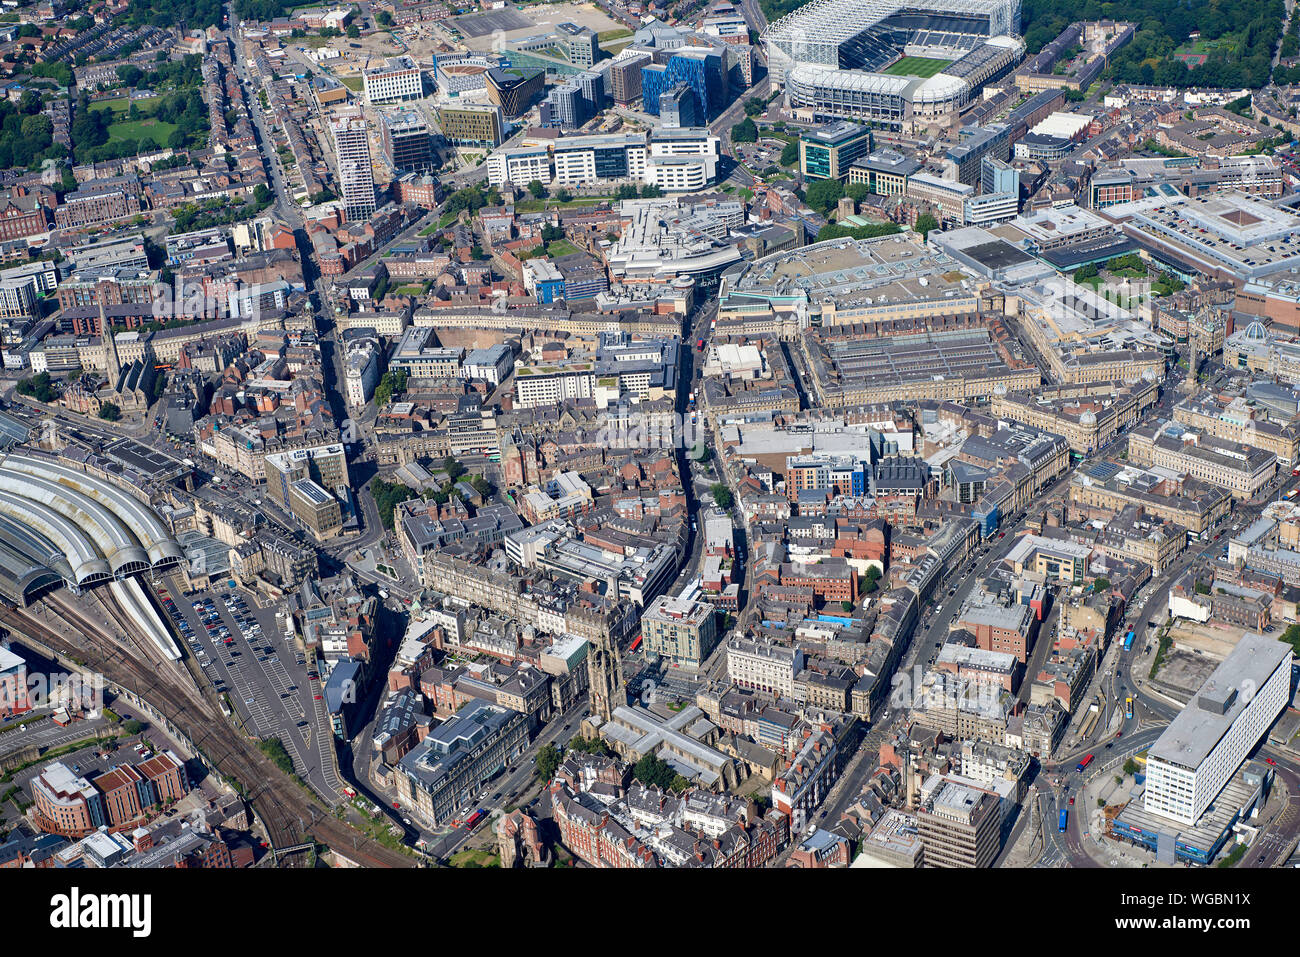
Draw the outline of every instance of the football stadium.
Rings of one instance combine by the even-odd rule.
[[[1023,57],[1025,48],[1019,36],[1020,0],[942,0],[905,4],[895,0],[814,0],[769,26],[763,36],[773,83],[787,88],[792,108],[809,113],[814,120],[849,118],[900,131],[952,121],[985,84],[1011,71]]]

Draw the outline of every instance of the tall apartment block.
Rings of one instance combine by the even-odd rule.
[[[626,106],[641,96],[641,69],[653,61],[649,53],[638,51],[621,54],[608,69],[609,92],[614,101],[621,105]]]
[[[581,127],[589,117],[586,101],[583,97],[581,88],[575,81],[553,87],[550,97],[554,110],[553,121],[556,125],[573,128]]]
[[[338,179],[345,216],[348,221],[366,220],[376,211],[377,207],[367,124],[363,116],[358,112],[334,117],[331,124],[335,147]]]
[[[605,77],[602,72],[595,70],[588,70],[577,75],[573,81],[580,87],[582,96],[589,115],[594,116],[604,107],[605,99]]]

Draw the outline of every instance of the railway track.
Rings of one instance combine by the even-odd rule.
[[[304,834],[343,853],[365,867],[414,867],[414,860],[367,838],[318,807],[302,788],[260,751],[255,743],[239,734],[218,711],[215,700],[151,660],[141,661],[136,655],[145,653],[141,641],[132,635],[137,652],[133,655],[99,624],[62,600],[49,602],[49,609],[85,631],[74,639],[57,632],[30,609],[9,609],[0,622],[95,671],[149,703],[194,742],[217,773],[240,784],[266,829],[268,841],[275,849],[302,845]],[[108,611],[116,608],[111,599],[103,598]],[[109,620],[122,624],[122,619],[110,615]],[[132,629],[123,625],[123,631],[129,635]]]

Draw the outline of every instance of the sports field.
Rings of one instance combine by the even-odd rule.
[[[909,56],[905,56],[881,72],[891,75],[915,76],[928,78],[937,74],[954,61],[951,60]]]

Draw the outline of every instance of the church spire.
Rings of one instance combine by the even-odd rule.
[[[99,323],[105,351],[107,374],[110,388],[115,388],[121,376],[121,362],[111,324],[107,317],[104,303],[100,301],[99,306]]]

